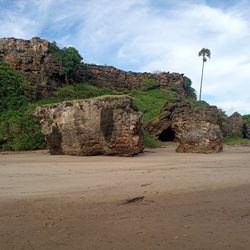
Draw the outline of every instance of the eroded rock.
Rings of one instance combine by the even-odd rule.
[[[132,98],[125,96],[110,96],[106,97],[75,101],[70,101],[57,104],[41,106],[34,111],[34,114],[40,122],[42,126],[42,132],[47,140],[49,149],[52,154],[85,155],[96,155],[100,154],[109,155],[131,156],[139,153],[143,151],[143,134],[140,121],[142,114],[133,107]]]
[[[49,42],[38,37],[35,37],[30,40],[11,38],[4,38],[0,39],[0,60],[2,60],[9,64],[16,69],[22,71],[27,75],[28,79],[36,85],[38,93],[42,97],[47,97],[56,88],[65,84],[65,78],[58,74],[60,68],[59,64],[55,59],[52,51],[50,51],[50,46]],[[108,87],[117,90],[126,91],[133,88],[140,89],[148,89],[156,87],[167,88],[173,86],[180,95],[185,96],[184,81],[186,77],[182,74],[176,73],[162,72],[156,73],[124,71],[111,66],[105,66],[90,64],[80,64],[77,69],[68,76],[69,82],[82,82],[92,84],[101,87]]]
[[[58,86],[62,81],[58,73],[59,69],[59,66],[53,58],[52,54],[49,50],[49,42],[46,40],[38,38],[40,37],[35,37],[30,40],[19,39],[13,38],[4,38],[0,39],[0,59],[9,64],[14,68],[21,71],[25,73],[29,80],[36,86],[40,96],[48,96],[50,92]]]
[[[185,97],[185,91],[183,86],[184,76],[183,74],[175,73],[164,72],[154,73],[144,72],[142,73],[138,72],[124,71],[111,66],[105,66],[90,64],[86,64],[78,67],[76,74],[76,78],[78,82],[84,82],[88,83],[93,84],[100,87],[109,87],[118,90],[126,90],[134,88],[139,89],[148,89],[156,87],[165,88],[169,87],[170,85],[175,87],[177,92],[181,95]]]
[[[223,138],[218,122],[219,117],[217,107],[213,106],[207,107],[183,107],[174,111],[172,118],[172,128],[175,132],[176,137],[180,143],[177,149],[177,152],[182,152],[205,153],[212,153],[219,152],[223,150]]]
[[[223,139],[219,124],[219,112],[216,106],[193,107],[188,101],[182,99],[178,99],[171,103],[166,103],[162,109],[159,117],[150,123],[146,128],[148,132],[162,140],[174,140],[180,142],[176,152],[209,153],[222,151],[223,147]]]

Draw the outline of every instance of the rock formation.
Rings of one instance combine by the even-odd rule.
[[[225,125],[223,129],[225,135],[228,136],[232,136],[243,137],[243,119],[241,115],[238,113],[236,112],[229,116]]]
[[[31,82],[35,83],[41,97],[42,96],[48,96],[55,88],[64,84],[64,77],[59,77],[59,66],[53,56],[53,51],[50,51],[50,44],[49,42],[38,37],[35,37],[30,40],[17,39],[13,38],[6,38],[0,39],[0,59],[12,65],[15,69],[23,71]],[[185,92],[183,84],[185,75],[176,73],[168,73],[164,72],[158,73],[142,73],[128,72],[109,66],[101,66],[89,64],[80,64],[75,72],[71,75],[72,79],[69,79],[69,82],[82,82],[92,84],[101,87],[109,87],[116,90],[128,90],[134,88],[139,88],[146,89],[158,86],[162,88],[166,88],[170,86],[174,86],[179,94],[184,96]]]
[[[179,145],[176,152],[183,152],[206,153],[218,152],[222,151],[223,147],[223,139],[222,134],[220,128],[218,124],[219,120],[219,113],[217,107],[213,106],[203,107],[192,107],[190,103],[186,101],[180,99],[172,103],[166,103],[162,109],[159,118],[151,122],[146,128],[147,131],[162,140],[168,140],[174,139],[178,141]]]
[[[185,92],[183,86],[183,82],[184,78],[183,74],[162,72],[158,73],[146,73],[148,72],[141,73],[137,73],[129,71],[123,71],[111,66],[103,66],[90,64],[81,65],[78,69],[76,78],[79,81],[85,82],[96,85],[100,87],[109,87],[118,90],[128,90],[133,88],[148,89],[157,86],[161,88],[166,88],[171,85],[176,87],[177,92],[181,95],[185,96]]]
[[[100,154],[109,155],[131,156],[139,153],[143,151],[143,134],[140,121],[142,115],[133,108],[132,98],[125,96],[109,96],[105,97],[75,101],[70,101],[57,104],[41,106],[34,111],[34,114],[40,122],[42,126],[42,131],[47,141],[49,149],[52,154],[85,155],[96,155]]]
[[[48,96],[49,92],[53,89],[60,84],[61,80],[58,74],[59,65],[52,59],[52,54],[49,50],[49,42],[38,37],[35,37],[30,40],[17,39],[13,38],[6,38],[0,39],[0,60],[2,60],[9,64],[16,69],[23,71],[31,82],[35,83],[37,88],[39,88],[40,94],[42,96]]]
[[[223,139],[222,134],[220,128],[218,124],[218,112],[217,107],[211,106],[209,107],[193,107],[195,108],[184,107],[175,111],[172,118],[172,127],[175,132],[177,138],[180,143],[179,147],[177,149],[178,152],[184,152],[207,153],[220,152],[223,148]]]

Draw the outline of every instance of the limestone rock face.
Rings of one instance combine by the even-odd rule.
[[[38,88],[41,97],[48,96],[57,87],[65,83],[64,77],[59,76],[59,64],[53,58],[53,53],[49,48],[49,42],[38,37],[35,37],[30,40],[17,39],[13,38],[4,38],[0,39],[0,59],[12,65],[15,69],[23,71],[31,82],[35,83]],[[69,82],[82,82],[92,84],[101,87],[108,87],[117,90],[128,90],[133,88],[148,89],[155,87],[166,88],[170,86],[174,87],[180,95],[185,96],[184,83],[184,74],[164,72],[154,73],[143,73],[120,70],[111,66],[104,66],[89,64],[80,64],[76,70],[69,77]]]
[[[52,59],[52,55],[49,50],[49,42],[38,37],[35,37],[30,40],[17,39],[13,38],[4,38],[0,39],[0,59],[9,64],[15,69],[23,71],[31,82],[35,83],[41,90],[41,96],[47,96],[51,90],[53,90],[61,81],[61,80],[58,74],[59,65]]]
[[[52,154],[85,155],[96,155],[100,154],[109,155],[132,156],[143,151],[143,134],[140,121],[142,115],[134,109],[132,99],[126,96],[120,96],[114,97],[111,96],[107,97],[67,102],[39,107],[33,112],[42,125],[42,131],[47,141],[49,149]]]
[[[226,135],[233,136],[243,137],[243,119],[241,115],[237,112],[236,112],[232,114],[232,115],[228,117],[227,122],[223,130],[224,130]]]
[[[159,118],[151,122],[146,128],[148,132],[162,140],[166,140],[170,139],[178,141],[179,145],[176,152],[209,153],[222,151],[223,147],[223,139],[219,124],[219,112],[216,106],[200,107],[192,107],[189,102],[178,98],[174,103],[166,103],[162,109]]]
[[[102,87],[110,87],[117,90],[125,90],[134,88],[147,89],[157,86],[161,88],[166,88],[171,85],[174,86],[179,94],[184,96],[185,92],[183,86],[184,77],[183,74],[175,73],[164,72],[156,73],[151,73],[145,72],[143,73],[127,71],[120,70],[114,67],[110,66],[103,66],[90,64],[86,64],[79,67],[76,73],[76,78],[78,82],[80,81],[96,85]]]

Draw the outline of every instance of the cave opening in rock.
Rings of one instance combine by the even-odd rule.
[[[174,141],[175,139],[175,133],[171,127],[168,128],[163,131],[162,132],[159,136],[158,139],[162,141]]]

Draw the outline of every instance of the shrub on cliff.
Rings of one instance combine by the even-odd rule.
[[[183,87],[188,98],[192,99],[193,100],[197,100],[197,96],[195,90],[192,86],[192,82],[189,78],[184,76],[183,81]]]
[[[246,115],[243,115],[242,118],[244,123],[246,123],[250,121],[250,114]]]
[[[58,62],[60,67],[58,72],[60,76],[64,76],[65,78],[65,82],[68,83],[68,81],[70,74],[72,74],[77,67],[80,63],[83,58],[81,56],[78,51],[78,50],[73,47],[65,47],[62,49],[61,49],[57,46],[55,42],[49,44],[49,49],[52,54],[54,54],[54,59]]]

